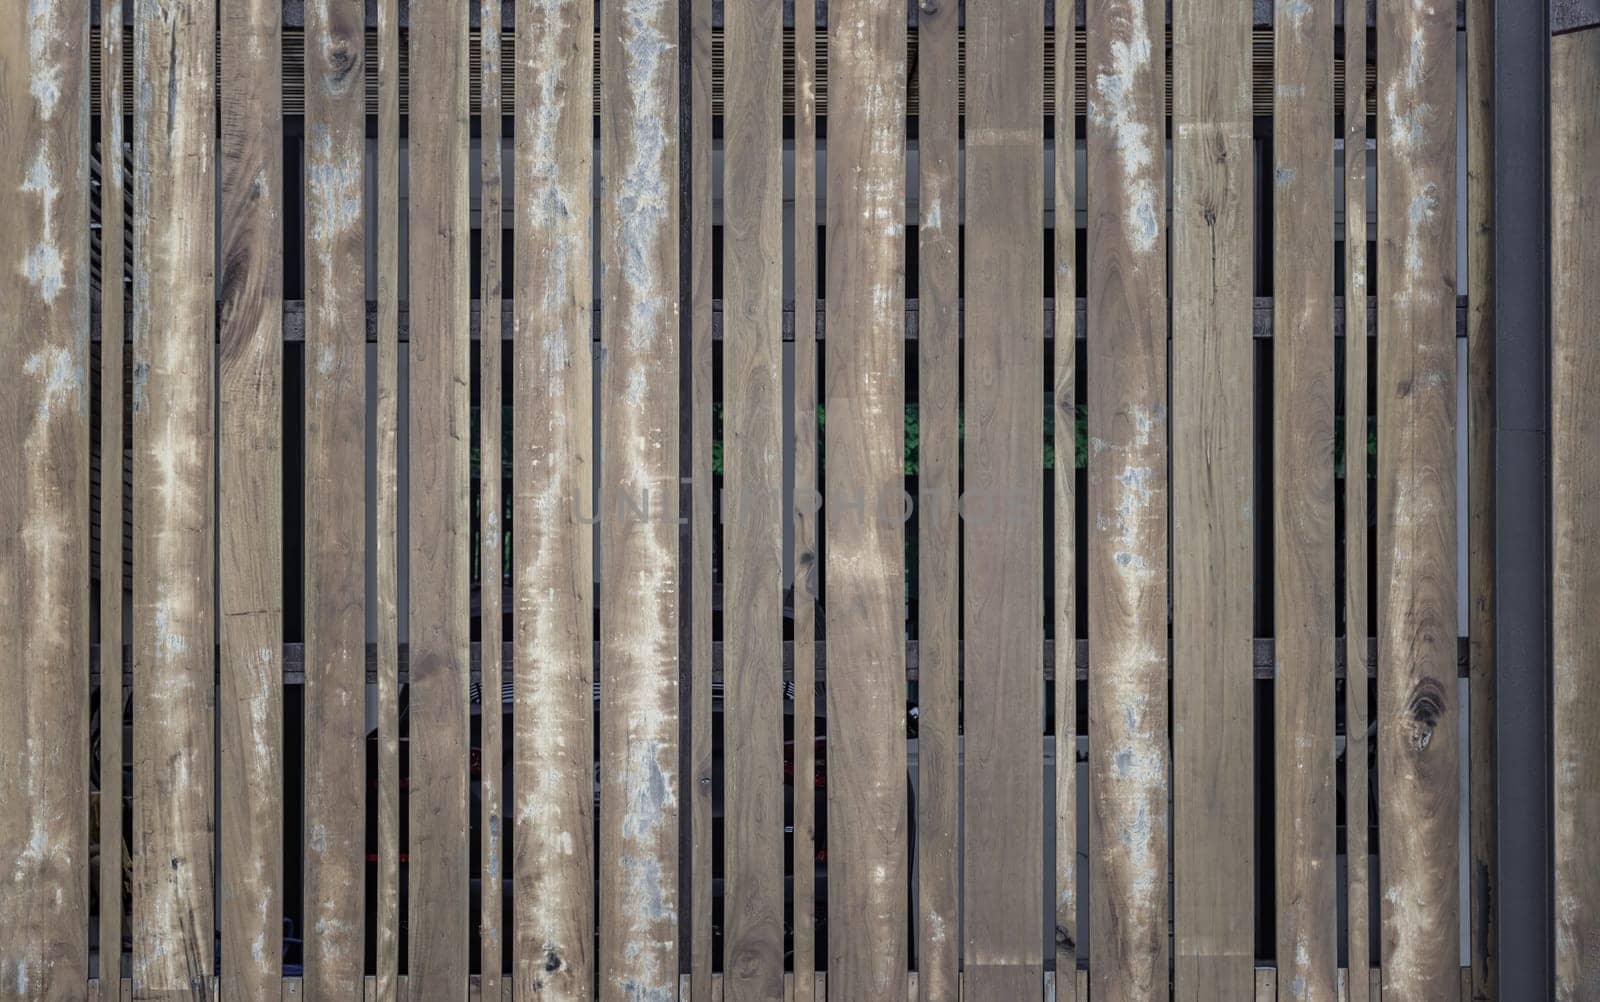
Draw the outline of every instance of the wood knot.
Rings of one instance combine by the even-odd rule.
[[[1075,941],[1068,929],[1064,926],[1058,924],[1055,928],[1055,942],[1058,948],[1069,950],[1075,949]]]
[[[1438,681],[1431,677],[1425,677],[1418,681],[1406,703],[1405,718],[1408,731],[1407,739],[1414,751],[1422,752],[1428,748],[1437,726],[1445,711],[1447,704],[1444,689]]]

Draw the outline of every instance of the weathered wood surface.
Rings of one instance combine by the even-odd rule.
[[[1600,436],[1600,408],[1596,408],[1595,373],[1600,372],[1600,342],[1596,338],[1595,318],[1600,309],[1600,251],[1592,236],[1600,220],[1600,202],[1596,198],[1600,158],[1600,110],[1591,97],[1600,80],[1600,32],[1588,31],[1552,39],[1551,157],[1552,387],[1552,524],[1554,719],[1553,736],[1556,999],[1566,1002],[1592,997],[1600,984],[1600,872],[1595,865],[1593,833],[1600,824],[1600,744],[1592,724],[1600,699],[1594,668],[1600,657],[1600,632],[1594,621],[1594,601],[1600,594],[1600,557],[1594,545],[1594,527],[1600,511],[1600,468],[1595,459],[1595,442]]]
[[[835,501],[825,506],[827,635],[840,665],[827,686],[830,927],[852,933],[830,936],[828,968],[832,990],[846,998],[901,998],[905,993],[908,960],[906,879],[909,873],[905,771],[903,528],[897,514],[886,520],[876,514],[879,500],[899,501],[903,488],[903,217],[905,201],[905,18],[903,5],[893,0],[845,0],[832,4],[829,24],[835,86],[860,97],[830,121],[827,178],[827,314],[830,327],[849,334],[830,347],[825,364],[825,494]]]
[[[1034,111],[1042,73],[1042,17],[1033,0],[1000,0],[968,9],[965,187],[968,309],[984,321],[968,326],[965,344],[964,559],[964,768],[963,949],[967,996],[981,1000],[1040,998],[1042,986],[1043,837],[1041,728],[1043,684],[1037,667],[1042,643],[1041,471],[1043,348],[1039,278],[1043,270],[1042,242],[1035,237],[1043,212],[1042,121]]]
[[[1166,991],[1168,972],[1168,793],[1166,265],[1161,39],[1162,5],[1154,0],[1089,0],[1087,13],[1090,84],[1087,141],[1089,312],[1088,370],[1089,640],[1103,666],[1089,677],[1091,949],[1094,995],[1109,1002],[1155,998]]]
[[[1248,998],[1252,988],[1254,953],[1254,687],[1251,673],[1240,670],[1252,638],[1254,512],[1252,508],[1253,341],[1250,332],[1254,177],[1246,52],[1250,43],[1248,13],[1240,4],[1222,8],[1195,0],[1182,0],[1174,8],[1173,252],[1172,411],[1176,416],[1172,445],[1173,672],[1174,982],[1176,999],[1211,1002]]]
[[[283,150],[279,81],[281,70],[278,10],[271,2],[224,4],[220,55],[230,68],[221,92],[221,264],[218,367],[219,421],[218,435],[219,505],[218,544],[220,789],[221,838],[219,864],[221,929],[220,988],[230,998],[261,1000],[280,997],[283,927],[282,666],[283,594],[282,434]],[[364,708],[364,647],[357,647],[356,706]],[[358,359],[366,346],[355,343]]]
[[[470,298],[466,0],[442,0],[419,10],[408,37],[414,86],[409,128],[411,305],[417,328],[430,334],[410,344],[410,641],[409,926],[408,967],[411,991],[421,999],[463,999],[467,984],[468,918],[469,550],[469,348],[467,313]]]
[[[81,997],[88,969],[89,801],[89,462],[91,414],[88,73],[89,5],[13,4],[0,14],[0,132],[5,200],[0,206],[0,248],[5,261],[0,293],[6,316],[0,338],[7,362],[0,380],[0,466],[7,482],[0,490],[0,606],[4,611],[0,680],[10,702],[0,727],[0,861],[6,884],[0,895],[0,928],[7,930],[0,952],[0,984],[12,997],[48,999]]]
[[[1456,162],[1455,33],[1447,11],[1428,12],[1405,0],[1379,0],[1377,37],[1379,70],[1378,215],[1378,502],[1377,521],[1379,680],[1378,719],[1384,996],[1418,1000],[1453,998],[1459,995],[1458,808],[1457,692],[1447,640],[1456,629],[1455,342],[1450,335],[1455,289]]]
[[[628,5],[601,5],[602,114],[600,132],[602,188],[600,216],[602,327],[600,503],[610,508],[601,521],[601,617],[599,983],[601,1000],[670,999],[678,974],[678,819],[679,717],[677,564],[679,332],[678,275],[678,60],[672,53],[678,34],[677,5],[667,0],[638,0]]]
[[[1275,305],[1273,352],[1274,601],[1278,680],[1274,688],[1275,766],[1276,951],[1280,988],[1303,1002],[1333,1002],[1337,946],[1335,721],[1333,651],[1336,612],[1333,425],[1335,394],[1332,324],[1333,243],[1327,222],[1333,217],[1332,76],[1333,0],[1280,0],[1276,10],[1276,98],[1273,122],[1273,261]]]
[[[941,4],[919,12],[920,57],[916,81],[923,100],[919,123],[919,280],[923,333],[916,346],[919,384],[918,640],[923,662],[918,684],[917,948],[920,1002],[956,1002],[960,997],[960,716],[960,427],[960,244],[959,4]]]
[[[197,0],[140,3],[135,12],[134,260],[133,415],[134,432],[133,733],[133,979],[146,997],[196,998],[205,996],[214,968],[213,772],[213,473],[214,203],[193,193],[214,191],[215,108],[212,81],[216,30],[214,6]]]

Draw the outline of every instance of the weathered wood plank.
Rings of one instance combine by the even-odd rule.
[[[1109,1000],[1153,998],[1167,986],[1168,728],[1167,681],[1167,459],[1165,249],[1162,119],[1162,5],[1154,0],[1090,0],[1087,13],[1091,112],[1087,120],[1089,301],[1088,394],[1090,549],[1088,562],[1089,642],[1104,661],[1089,681],[1092,976],[1097,997]]]
[[[1595,445],[1600,436],[1600,408],[1595,405],[1595,374],[1600,371],[1600,342],[1596,338],[1595,318],[1600,312],[1600,252],[1592,236],[1600,220],[1600,203],[1594,199],[1600,177],[1600,109],[1591,96],[1600,82],[1600,31],[1585,31],[1551,39],[1551,52],[1552,498],[1554,726],[1554,856],[1556,900],[1556,998],[1577,1000],[1590,996],[1600,982],[1600,870],[1596,869],[1593,834],[1600,821],[1600,741],[1591,723],[1600,698],[1593,667],[1600,661],[1600,631],[1594,622],[1594,601],[1600,594],[1600,557],[1594,544],[1593,528],[1600,511],[1600,468],[1595,459]]]
[[[133,636],[134,704],[133,979],[147,997],[203,997],[212,974],[214,949],[212,841],[213,754],[213,474],[214,202],[193,193],[214,191],[214,106],[215,6],[198,0],[140,3],[135,12],[135,253],[133,366],[134,480]]]
[[[968,115],[966,133],[965,184],[968,311],[973,318],[965,342],[964,562],[964,642],[967,648],[963,711],[965,741],[963,948],[967,994],[978,1000],[1039,998],[1042,988],[1042,768],[1040,726],[1043,715],[1040,660],[1042,609],[1040,450],[1042,435],[1042,243],[1036,238],[1042,214],[1042,120],[1034,113],[1042,74],[1042,15],[1032,0],[1007,0],[967,9]]]
[[[728,47],[724,127],[724,489],[723,493],[725,686],[724,743],[725,828],[724,991],[730,1002],[781,999],[784,962],[782,639],[783,231],[782,6],[761,0],[729,0],[725,7]]]
[[[923,110],[919,123],[919,283],[922,311],[922,336],[917,343],[919,392],[918,638],[923,664],[918,683],[917,954],[921,1002],[957,1002],[960,996],[960,708],[960,382],[961,364],[959,268],[960,262],[959,34],[959,4],[939,4],[919,11],[920,60],[916,69]]]
[[[1253,722],[1254,687],[1251,673],[1239,669],[1253,637],[1253,343],[1250,333],[1254,180],[1248,70],[1249,12],[1242,7],[1183,0],[1174,6],[1173,253],[1172,405],[1177,416],[1172,444],[1175,997],[1213,1002],[1248,998],[1252,989],[1254,951]]]
[[[469,517],[469,348],[467,314],[470,299],[466,0],[443,0],[416,9],[409,35],[412,100],[409,126],[411,306],[416,327],[431,336],[411,341],[410,471],[411,611],[409,898],[409,977],[412,994],[430,1000],[462,999],[466,994],[468,933],[468,771]]]
[[[678,971],[678,571],[677,567],[679,338],[678,271],[678,61],[670,54],[678,36],[677,4],[665,0],[636,0],[628,5],[601,5],[602,113],[600,131],[602,189],[600,215],[602,319],[601,502],[610,509],[601,522],[601,639],[600,780],[600,814],[600,999],[670,998]]]
[[[1369,1002],[1371,937],[1370,860],[1369,678],[1374,659],[1367,644],[1348,640],[1369,635],[1369,520],[1371,511],[1366,450],[1370,424],[1369,351],[1366,310],[1356,310],[1347,319],[1348,327],[1345,349],[1345,618],[1344,660],[1356,666],[1345,674],[1345,795],[1348,995],[1351,1002]],[[1365,301],[1368,292],[1367,203],[1368,183],[1366,93],[1354,88],[1345,97],[1345,300]],[[1364,66],[1367,52],[1366,33],[1355,33],[1345,38],[1346,59]]]
[[[483,647],[488,653],[482,664],[482,692],[500,694],[504,674],[502,654],[503,618],[502,430],[502,343],[496,338],[480,340],[479,532],[480,630]],[[480,56],[482,68],[479,87],[481,113],[480,300],[484,305],[483,321],[492,329],[500,327],[502,302],[502,183],[500,0],[481,0]],[[498,698],[485,698],[480,720],[480,978],[483,997],[494,1001],[502,995],[503,921],[503,716]]]
[[[1274,597],[1278,682],[1274,688],[1275,762],[1276,953],[1280,986],[1297,1000],[1333,1002],[1337,962],[1336,811],[1333,637],[1335,631],[1334,470],[1333,242],[1328,232],[1333,213],[1332,108],[1333,0],[1278,0],[1275,16],[1274,213],[1273,465]]]
[[[14,998],[80,998],[88,971],[89,749],[90,381],[88,4],[12,3],[0,15],[0,139],[6,199],[0,206],[0,249],[5,261],[0,293],[6,316],[0,340],[7,361],[0,382],[0,466],[7,482],[0,492],[0,607],[5,608],[0,675],[9,703],[0,727],[0,867],[7,885],[0,895],[0,927],[6,930],[0,957],[0,982]]]
[[[282,686],[283,590],[282,443],[283,151],[279,89],[281,70],[278,6],[259,0],[223,5],[221,57],[230,68],[222,87],[221,275],[218,354],[219,434],[219,560],[220,650],[219,681],[220,777],[221,987],[230,999],[276,999],[281,995],[283,815],[282,790]],[[365,686],[363,656],[358,683]],[[102,475],[103,489],[115,482]]]
[[[903,998],[908,960],[905,770],[903,531],[896,503],[903,492],[903,230],[905,183],[905,5],[889,0],[841,0],[828,14],[835,87],[860,97],[830,121],[827,185],[827,314],[830,327],[851,335],[837,340],[825,357],[826,446],[827,636],[844,671],[836,671],[827,686],[830,926],[853,934],[830,936],[828,969],[835,998]],[[896,516],[884,520],[875,511],[884,498]]]
[[[1422,8],[1405,0],[1379,0],[1376,61],[1379,68],[1378,217],[1379,258],[1378,357],[1378,632],[1380,661],[1378,717],[1384,995],[1410,1000],[1455,998],[1459,975],[1457,688],[1447,642],[1456,625],[1455,341],[1449,336],[1455,292],[1456,157],[1455,35],[1449,11]]]

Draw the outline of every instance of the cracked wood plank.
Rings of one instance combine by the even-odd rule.
[[[1456,632],[1456,344],[1451,335],[1455,297],[1456,143],[1456,41],[1452,15],[1408,0],[1380,0],[1378,7],[1378,213],[1379,272],[1377,553],[1379,673],[1378,748],[1382,858],[1382,971],[1384,996],[1436,1001],[1459,996],[1458,804],[1458,692],[1449,637]]]
[[[1329,116],[1333,103],[1334,0],[1278,0],[1275,13],[1274,214],[1273,465],[1274,599],[1278,681],[1274,689],[1275,761],[1276,958],[1280,993],[1295,1002],[1334,1002],[1337,953],[1337,908],[1334,662],[1335,603],[1333,417],[1334,413],[1333,246],[1327,223],[1333,216],[1333,148]]]
[[[904,998],[908,957],[906,879],[910,870],[906,843],[903,529],[899,518],[878,518],[876,508],[883,497],[897,502],[903,492],[903,219],[905,208],[905,8],[895,0],[838,0],[828,14],[834,87],[860,99],[836,111],[830,124],[827,184],[827,316],[829,326],[850,336],[836,339],[825,359],[826,446],[825,496],[837,500],[825,506],[827,633],[837,663],[850,669],[833,673],[826,690],[829,745],[828,813],[831,928],[853,932],[829,937],[829,976],[836,998]]]
[[[281,994],[283,817],[281,736],[283,732],[281,640],[283,636],[282,399],[283,203],[279,17],[275,3],[256,0],[223,5],[221,57],[230,68],[222,84],[221,265],[218,367],[219,422],[218,437],[219,510],[227,514],[218,524],[220,635],[219,693],[221,842],[220,847],[221,989],[230,998],[273,1000]]]
[[[216,29],[214,5],[200,0],[143,0],[135,10],[135,252],[133,364],[134,479],[133,642],[134,703],[133,980],[140,998],[204,998],[214,968],[213,865],[213,482],[214,203],[193,193],[214,191],[215,98],[212,87]]]
[[[89,633],[90,363],[88,77],[89,4],[11,3],[0,17],[0,141],[4,144],[0,239],[5,257],[0,293],[7,315],[0,341],[8,362],[0,382],[0,450],[7,482],[0,492],[0,595],[5,624],[0,679],[11,702],[0,725],[0,860],[0,928],[7,930],[0,958],[0,983],[17,998],[60,999],[82,997],[88,966]]]
[[[632,0],[601,6],[602,113],[600,131],[602,189],[600,213],[602,321],[601,498],[601,619],[600,796],[599,986],[601,1002],[666,1002],[675,996],[678,970],[678,806],[679,730],[677,521],[679,504],[678,431],[679,354],[678,251],[678,7],[669,0]]]
[[[1251,41],[1248,11],[1236,4],[1220,8],[1194,0],[1176,0],[1174,11],[1173,268],[1172,392],[1174,412],[1189,417],[1175,426],[1172,453],[1175,995],[1194,1002],[1225,1002],[1250,997],[1254,975],[1253,678],[1239,668],[1251,646],[1253,619],[1253,341],[1250,333],[1254,180],[1248,58]]]
[[[964,773],[963,948],[967,994],[974,999],[1040,999],[1042,992],[1043,831],[1042,678],[1038,668],[1043,637],[1041,464],[1043,359],[1042,244],[1036,237],[1043,211],[1043,128],[1039,114],[1043,51],[1041,7],[1033,0],[1001,0],[967,10],[968,117],[966,124],[965,186],[968,308],[973,319],[965,342],[964,547]]]
[[[409,124],[411,305],[416,328],[431,334],[410,344],[411,610],[409,898],[408,982],[413,995],[431,1001],[465,998],[468,972],[468,915],[469,546],[469,253],[467,0],[442,0],[418,8],[408,37],[413,99]]]

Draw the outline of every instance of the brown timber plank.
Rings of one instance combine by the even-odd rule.
[[[468,913],[469,555],[469,348],[468,329],[470,221],[468,183],[467,0],[442,0],[414,9],[408,41],[413,85],[410,121],[411,307],[416,328],[432,335],[411,341],[410,467],[411,471],[411,613],[409,899],[409,983],[414,996],[430,1000],[463,999],[467,988]]]
[[[678,36],[677,5],[667,0],[639,0],[627,6],[601,5],[601,58],[603,90],[600,138],[603,187],[600,214],[602,320],[601,497],[610,510],[601,523],[601,638],[600,783],[600,933],[600,999],[670,999],[678,972],[678,473],[678,61],[672,53]]]
[[[1383,989],[1385,996],[1411,1000],[1454,999],[1459,992],[1458,809],[1457,690],[1449,637],[1456,630],[1455,342],[1450,335],[1455,291],[1456,152],[1454,23],[1449,11],[1436,7],[1430,12],[1405,0],[1379,0],[1376,39],[1379,72],[1378,167],[1379,300],[1378,305],[1378,594],[1379,692],[1378,721],[1382,899]]]
[[[135,255],[133,365],[134,478],[133,645],[134,701],[133,979],[142,998],[204,997],[213,971],[213,606],[213,474],[214,202],[193,193],[214,191],[215,108],[212,81],[216,33],[215,6],[198,0],[170,0],[139,5],[135,12]]]
[[[919,10],[920,59],[917,71],[923,110],[919,123],[919,253],[922,335],[917,343],[919,388],[918,617],[922,668],[918,679],[919,735],[917,847],[919,992],[922,1002],[957,1002],[960,996],[960,853],[960,541],[958,507],[960,487],[960,192],[958,4],[935,4]]]
[[[1220,1002],[1249,998],[1254,978],[1253,674],[1241,669],[1252,642],[1253,584],[1252,434],[1254,345],[1251,334],[1251,276],[1254,182],[1248,64],[1251,13],[1243,7],[1182,0],[1174,6],[1173,257],[1172,405],[1175,416],[1173,451],[1173,674],[1175,997],[1186,1002]]]
[[[1600,252],[1593,239],[1600,212],[1595,196],[1600,175],[1600,109],[1591,96],[1600,82],[1600,31],[1590,29],[1552,38],[1551,177],[1553,563],[1554,769],[1554,842],[1556,905],[1556,998],[1574,1000],[1589,997],[1600,982],[1600,872],[1595,865],[1593,834],[1600,822],[1600,739],[1592,724],[1600,696],[1593,669],[1600,657],[1600,630],[1594,622],[1594,601],[1600,594],[1600,562],[1592,530],[1600,510],[1600,468],[1595,459],[1595,445],[1600,436],[1600,408],[1595,405],[1595,374],[1600,371],[1600,342],[1596,338],[1595,318],[1600,312]]]
[[[1275,621],[1278,681],[1274,688],[1277,972],[1281,987],[1295,998],[1313,1002],[1334,1000],[1337,961],[1336,812],[1334,672],[1335,603],[1333,418],[1334,412],[1333,245],[1328,226],[1333,217],[1332,107],[1333,0],[1278,0],[1275,15],[1274,201],[1273,494]]]
[[[81,998],[88,974],[89,828],[90,416],[91,412],[88,69],[89,5],[13,2],[0,15],[0,141],[5,148],[0,246],[5,262],[0,294],[6,314],[0,341],[7,362],[1,379],[0,462],[7,484],[0,491],[0,607],[5,608],[0,679],[10,701],[0,725],[0,869],[7,884],[0,894],[0,927],[6,930],[0,954],[0,983],[12,998]]]
[[[282,793],[282,440],[282,139],[280,97],[280,6],[257,0],[223,5],[221,57],[230,68],[222,87],[221,283],[219,317],[219,510],[227,515],[218,524],[220,631],[219,708],[221,787],[220,903],[222,928],[221,987],[229,998],[264,1000],[281,995],[283,814]],[[121,481],[102,475],[103,489]]]
[[[903,529],[899,519],[875,516],[880,499],[899,500],[903,490],[903,220],[905,208],[905,6],[888,0],[838,0],[828,10],[835,86],[861,99],[837,110],[830,125],[827,185],[827,321],[837,331],[850,332],[834,344],[826,357],[826,483],[827,633],[839,666],[827,687],[830,926],[852,934],[830,936],[828,969],[835,999],[899,999],[905,995],[908,956],[905,767]]]
[[[1370,501],[1366,446],[1370,423],[1369,349],[1366,310],[1356,310],[1347,316],[1348,331],[1345,341],[1345,634],[1344,655],[1348,667],[1345,673],[1346,733],[1345,763],[1347,874],[1347,931],[1348,995],[1351,1002],[1369,1002],[1371,924],[1370,899],[1370,856],[1369,679],[1373,660],[1368,644],[1347,639],[1369,635],[1369,525]],[[1365,301],[1368,291],[1367,224],[1367,191],[1368,187],[1366,94],[1362,88],[1351,88],[1345,100],[1345,229],[1346,301]],[[1366,63],[1367,39],[1364,31],[1345,36],[1346,58],[1360,66]]]
[[[586,2],[530,3],[518,8],[520,72],[533,83],[516,104],[515,181],[520,200],[514,228],[517,348],[513,353],[515,629],[513,744],[517,775],[515,815],[513,983],[517,998],[590,999],[594,982],[593,797],[593,533],[571,517],[573,497],[592,494],[591,350],[591,98],[586,88],[564,86],[565,80],[589,80],[592,55],[593,5]]]
[[[1154,0],[1089,0],[1087,16],[1090,115],[1087,122],[1089,307],[1088,380],[1090,545],[1089,566],[1089,639],[1098,663],[1089,680],[1091,892],[1094,995],[1105,1001],[1154,998],[1167,984],[1167,798],[1167,461],[1165,249],[1162,119],[1162,5]]]
[[[969,506],[964,528],[965,757],[964,950],[967,996],[979,1000],[1040,998],[1042,987],[1042,949],[1039,925],[1043,905],[1042,676],[1038,669],[1042,640],[1041,504],[1042,374],[1042,244],[1034,237],[1042,216],[1042,120],[1035,112],[1042,73],[1042,9],[1033,0],[1003,0],[967,11],[967,67],[969,76],[965,192],[968,258],[965,419],[964,491]]]
[[[783,233],[782,6],[761,0],[727,0],[724,6],[728,49],[724,127],[724,479],[725,803],[724,992],[730,1002],[780,1001],[784,963],[782,639],[782,465]]]
[[[1468,517],[1469,659],[1469,793],[1471,864],[1471,997],[1479,1002],[1499,999],[1497,952],[1497,777],[1495,740],[1495,432],[1494,349],[1495,313],[1493,222],[1494,99],[1494,8],[1492,0],[1468,0],[1466,9],[1467,117],[1467,217],[1466,221],[1468,314]]]

